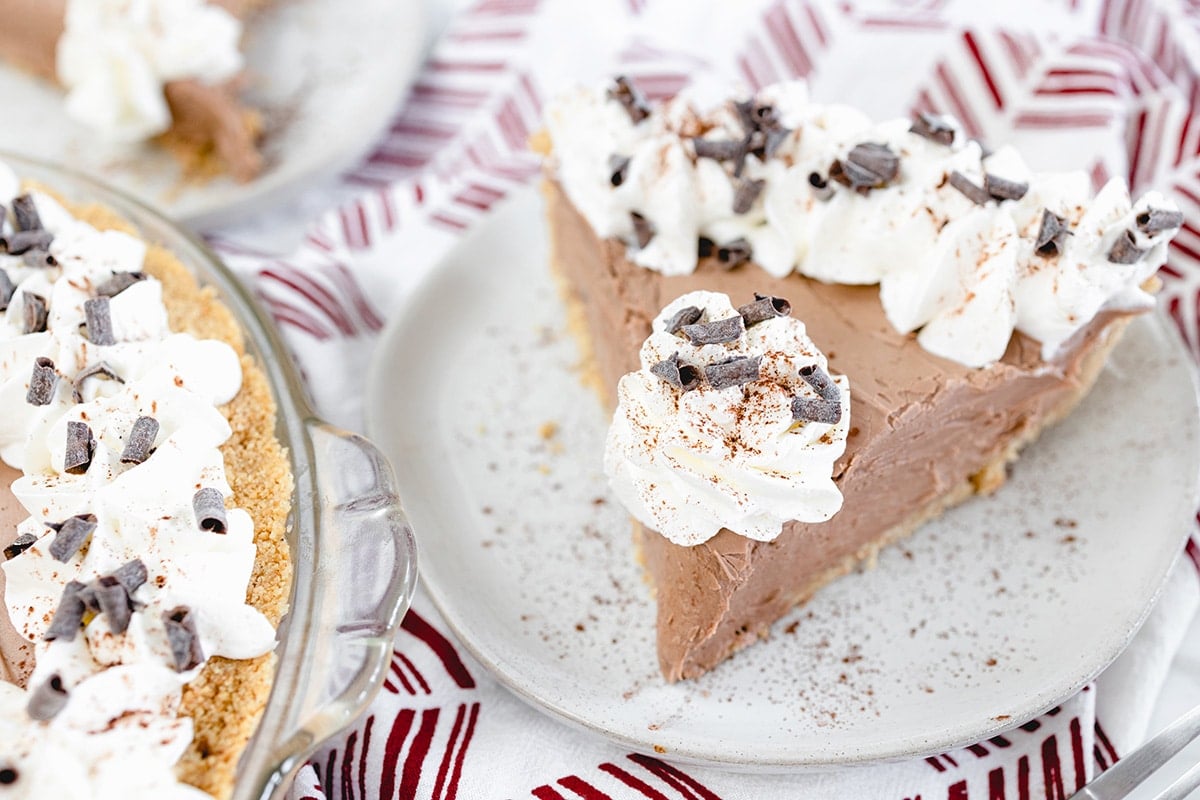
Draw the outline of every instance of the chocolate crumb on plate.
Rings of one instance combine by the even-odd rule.
[[[85,604],[81,594],[86,587],[78,581],[70,581],[65,585],[60,601],[50,625],[43,636],[44,641],[53,641],[61,639],[65,641],[72,641],[82,626]]]
[[[103,346],[114,345],[116,341],[112,327],[110,307],[110,299],[104,295],[85,301],[84,308],[86,320],[87,338],[94,344]]]
[[[630,214],[636,242],[639,248],[645,248],[650,242],[655,234],[655,230],[651,223],[642,215],[637,212],[630,212]]]
[[[52,401],[59,376],[51,359],[44,357],[38,357],[34,363],[26,398],[27,403],[34,406],[46,406]]]
[[[1139,230],[1146,235],[1154,235],[1161,232],[1181,227],[1184,221],[1184,216],[1180,211],[1151,208],[1137,216],[1136,223]]]
[[[702,310],[695,306],[686,306],[678,311],[666,322],[665,331],[672,334],[679,332],[683,326],[695,323],[701,319],[702,315]]]
[[[622,105],[632,121],[636,124],[647,118],[650,114],[648,106],[643,97],[626,76],[617,76],[614,81],[614,86],[609,89],[607,93],[608,97],[617,101]]]
[[[43,296],[30,292],[23,292],[23,332],[27,334],[32,333],[45,332],[48,318],[48,303]]]
[[[44,722],[54,718],[65,706],[69,698],[69,693],[64,684],[60,675],[55,673],[44,682],[31,692],[26,708],[26,712],[31,719]]]
[[[192,669],[204,661],[204,656],[191,610],[185,606],[179,606],[164,612],[162,616],[172,654],[173,664],[177,672],[183,672]]]
[[[57,531],[53,540],[48,547],[49,554],[58,561],[66,563],[75,555],[96,529],[98,524],[96,516],[89,513],[71,517],[56,526]]]
[[[744,238],[740,237],[718,247],[716,253],[718,261],[726,270],[730,270],[749,262],[752,257],[752,249],[750,243]]]
[[[3,553],[6,560],[10,560],[18,556],[38,541],[34,534],[25,533],[20,535],[11,543],[3,549]]]
[[[1146,251],[1137,246],[1131,231],[1125,230],[1115,241],[1107,256],[1108,261],[1117,264],[1133,264],[1140,260]]]
[[[1060,255],[1065,251],[1066,237],[1071,234],[1064,218],[1055,214],[1048,209],[1044,209],[1042,218],[1035,244],[1035,251],[1040,255],[1048,257]]]
[[[755,292],[755,301],[742,306],[738,310],[747,328],[757,323],[776,317],[785,317],[791,314],[791,305],[786,299],[761,295]]]
[[[680,362],[679,353],[675,352],[669,358],[659,362],[650,368],[650,372],[672,386],[686,392],[697,388],[701,382],[701,372],[697,367]]]
[[[206,487],[197,491],[193,498],[193,509],[197,519],[197,523],[201,530],[219,534],[225,534],[227,530],[227,520],[224,499],[219,490],[211,487]]]
[[[160,426],[157,420],[148,416],[141,416],[133,423],[120,459],[122,463],[140,464],[148,458],[153,448],[154,442],[158,434]]]
[[[683,326],[681,330],[691,343],[700,345],[726,343],[737,340],[746,329],[741,315],[704,323],[696,323]]]
[[[946,146],[952,146],[956,132],[945,117],[926,112],[920,112],[914,119],[909,131],[924,138]]]
[[[751,357],[737,357],[730,360],[709,365],[704,367],[704,375],[710,387],[715,390],[720,390],[758,380],[760,372],[761,355]]]
[[[86,423],[72,420],[67,422],[67,439],[64,460],[64,471],[71,474],[81,474],[86,473],[91,464],[96,444],[90,428]]]
[[[991,198],[987,190],[974,182],[961,172],[954,170],[948,177],[949,184],[977,205],[985,205]]]

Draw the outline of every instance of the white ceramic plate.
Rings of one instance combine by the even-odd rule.
[[[1145,617],[1179,552],[1195,508],[1200,436],[1192,368],[1173,332],[1155,315],[1135,320],[1089,398],[1072,417],[1029,448],[1002,492],[967,503],[881,555],[877,569],[840,580],[776,625],[771,636],[696,681],[667,686],[658,674],[654,646],[654,606],[630,551],[630,524],[607,490],[600,463],[607,420],[593,394],[578,383],[577,354],[547,268],[540,202],[530,190],[497,211],[436,270],[395,319],[376,354],[367,399],[370,434],[392,458],[421,550],[421,572],[426,588],[466,647],[516,693],[552,714],[633,747],[675,759],[744,768],[791,769],[848,764],[928,754],[989,737],[1044,711],[1088,682],[1122,650]]]
[[[349,167],[383,131],[419,67],[425,39],[423,4],[417,0],[286,0],[269,9],[249,26],[246,45],[248,75],[247,99],[264,112],[268,128],[263,147],[268,166],[256,180],[242,185],[224,176],[201,184],[184,183],[176,160],[151,144],[127,149],[100,146],[94,133],[65,116],[62,89],[5,65],[0,67],[0,95],[11,110],[0,127],[0,149],[65,165],[87,173],[129,193],[171,217],[200,226],[222,224],[278,200],[302,182]]]

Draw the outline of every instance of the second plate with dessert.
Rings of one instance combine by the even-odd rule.
[[[665,684],[654,655],[654,603],[630,547],[628,518],[608,490],[601,463],[608,420],[581,377],[576,348],[546,261],[541,205],[531,189],[498,210],[435,271],[395,318],[376,355],[367,397],[368,427],[393,460],[422,549],[422,575],[430,594],[464,644],[514,692],[556,716],[630,746],[676,760],[758,769],[815,768],[929,754],[995,735],[1044,711],[1085,685],[1124,648],[1145,617],[1179,553],[1194,511],[1200,428],[1190,359],[1164,321],[1153,316],[1135,320],[1090,395],[1076,413],[1025,452],[1004,490],[956,508],[880,556],[877,568],[840,580],[774,626],[771,638],[695,680]]]

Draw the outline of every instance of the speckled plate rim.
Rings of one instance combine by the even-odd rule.
[[[671,761],[721,769],[732,772],[781,773],[822,772],[922,758],[973,744],[1012,730],[1056,707],[1096,679],[1130,644],[1155,607],[1181,554],[1193,525],[1196,508],[1200,508],[1200,453],[1194,453],[1191,461],[1193,478],[1185,507],[1193,510],[1181,516],[1173,554],[1167,559],[1162,574],[1133,625],[1097,649],[1087,668],[1062,689],[1042,691],[1006,708],[1004,714],[989,713],[978,727],[941,730],[922,739],[912,739],[897,747],[878,749],[868,755],[821,760],[756,758],[733,755],[718,757],[692,749],[673,747],[667,756]],[[528,256],[545,259],[545,226],[536,188],[530,187],[511,194],[453,248],[391,310],[388,324],[379,339],[368,370],[364,410],[368,434],[395,462],[404,456],[394,452],[379,420],[389,394],[384,388],[395,376],[387,367],[393,353],[404,348],[404,337],[400,335],[409,316],[423,305],[434,301],[440,273],[504,229],[512,239],[537,242],[536,251]],[[429,558],[423,558],[419,565],[420,583],[460,644],[506,689],[532,707],[579,730],[594,733],[626,748],[662,757],[649,740],[620,734],[539,694],[528,682],[479,646],[450,596],[455,590],[428,578]],[[1188,375],[1194,416],[1200,421],[1200,374],[1178,331],[1160,310],[1135,319],[1128,334],[1136,334],[1135,326],[1148,325],[1161,335]],[[518,207],[526,212],[536,207],[536,216],[520,215],[531,228],[521,236],[511,228],[509,217]],[[493,269],[504,259],[490,258]]]

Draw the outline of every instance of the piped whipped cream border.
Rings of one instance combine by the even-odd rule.
[[[897,332],[915,332],[924,349],[970,367],[984,367],[1002,359],[1015,329],[1041,342],[1043,358],[1053,361],[1068,341],[1102,311],[1138,311],[1151,307],[1154,299],[1141,288],[1166,260],[1168,242],[1183,221],[1174,204],[1157,192],[1148,192],[1133,204],[1123,182],[1114,178],[1093,197],[1086,172],[1034,174],[1011,147],[987,154],[952,118],[926,117],[874,123],[852,107],[811,103],[802,81],[768,85],[751,99],[700,112],[685,93],[650,109],[629,83],[619,80],[614,87],[569,92],[550,105],[545,118],[553,149],[552,174],[598,235],[624,239],[636,264],[669,275],[689,274],[709,255],[730,270],[751,260],[776,277],[796,271],[820,281],[848,284],[879,284],[883,309]]]

